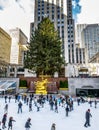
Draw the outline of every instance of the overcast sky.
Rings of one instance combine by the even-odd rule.
[[[34,21],[33,20],[33,1],[35,0],[0,0],[0,27],[7,31],[9,29],[19,27],[25,33],[27,37],[29,37],[30,27],[30,22]],[[99,0],[73,0],[73,8],[74,18],[76,19],[76,23],[99,23]]]

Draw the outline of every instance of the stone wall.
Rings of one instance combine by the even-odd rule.
[[[68,78],[69,90],[69,94],[72,95],[76,95],[76,90],[77,88],[82,89],[99,89],[99,78]]]
[[[68,79],[66,78],[51,78],[47,77],[49,78],[45,77],[47,78],[49,83],[48,82],[47,91],[50,93],[54,93],[58,92],[60,83],[60,81],[64,81]],[[31,77],[20,77],[20,80],[26,80],[27,82],[28,89],[34,92],[35,92],[35,84],[33,84],[37,81],[41,81],[42,79],[41,78]]]

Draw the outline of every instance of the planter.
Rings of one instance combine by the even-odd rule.
[[[19,87],[19,89],[27,89],[27,87]]]
[[[50,75],[39,75],[40,78],[49,78],[53,76]]]
[[[67,88],[59,88],[59,90],[66,91],[70,90]]]

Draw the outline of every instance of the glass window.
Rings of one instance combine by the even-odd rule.
[[[52,15],[52,19],[54,19],[54,15]]]
[[[57,18],[60,19],[60,15],[57,15]]]
[[[40,15],[38,18],[38,21],[40,21]]]

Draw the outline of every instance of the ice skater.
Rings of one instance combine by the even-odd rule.
[[[28,118],[25,124],[25,126],[26,130],[29,130],[32,124],[31,123],[31,118]]]
[[[8,104],[6,104],[4,108],[4,113],[7,113],[8,111]]]
[[[21,100],[18,105],[18,114],[20,110],[22,114],[22,105]]]
[[[5,129],[6,127],[7,115],[7,114],[6,112],[3,116],[2,121],[2,129]]]
[[[12,126],[13,126],[12,122],[17,122],[12,118],[14,117],[10,117],[9,119],[8,126],[8,130],[11,129],[12,130]]]
[[[90,114],[90,110],[89,108],[86,112],[85,116],[86,120],[85,124],[83,125],[86,127],[91,126],[90,123],[90,117],[92,117],[91,112]]]
[[[54,122],[51,127],[51,130],[56,130],[56,124]]]

